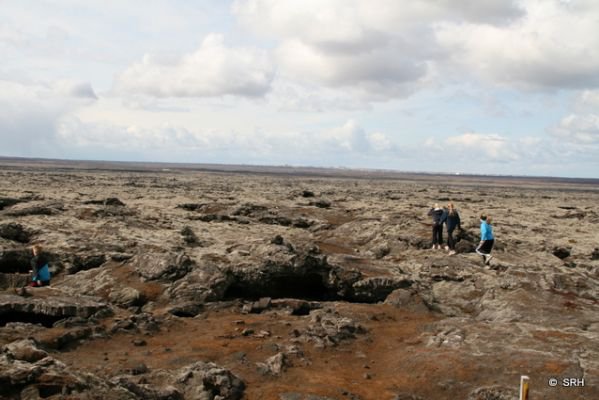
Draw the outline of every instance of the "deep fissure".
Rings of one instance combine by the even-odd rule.
[[[249,300],[257,300],[264,297],[277,298],[293,298],[316,301],[321,301],[340,300],[341,298],[337,295],[335,290],[326,286],[323,282],[323,278],[320,274],[314,273],[298,275],[287,274],[270,277],[260,282],[250,282],[242,280],[238,280],[229,286],[225,293],[224,298],[229,299],[241,298]]]
[[[6,324],[15,322],[35,324],[40,324],[45,327],[49,328],[53,326],[56,322],[61,320],[65,318],[61,316],[53,316],[45,314],[28,312],[15,311],[11,311],[0,315],[0,327],[6,326]]]
[[[25,250],[6,250],[0,254],[0,272],[5,273],[28,273],[31,268],[30,265],[30,260],[32,255],[29,251]]]

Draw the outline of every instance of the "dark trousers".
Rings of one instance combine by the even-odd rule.
[[[432,231],[432,244],[435,245],[441,245],[443,242],[443,224],[433,224]]]
[[[492,239],[490,240],[486,240],[481,243],[476,249],[476,252],[481,255],[490,255],[492,249],[494,244],[494,240]]]
[[[447,246],[448,246],[450,250],[455,250],[455,240],[453,236],[453,231],[455,230],[451,229],[453,230],[448,230],[447,233],[448,237],[447,238]]]

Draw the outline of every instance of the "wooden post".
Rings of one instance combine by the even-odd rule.
[[[524,375],[521,376],[520,385],[520,400],[529,400],[529,377]]]

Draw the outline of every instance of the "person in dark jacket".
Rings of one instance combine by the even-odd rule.
[[[28,286],[33,287],[47,286],[50,284],[50,280],[49,261],[47,256],[42,250],[41,245],[33,245],[32,248],[33,256],[30,263],[32,276],[32,281]]]
[[[490,254],[494,244],[494,237],[490,218],[483,214],[480,217],[481,240],[479,244],[476,249],[476,252],[483,257],[485,265],[488,265],[493,256]]]
[[[432,217],[432,249],[440,249],[443,242],[443,225],[446,215],[446,211],[437,204],[433,204],[435,205],[429,210],[428,215]]]
[[[453,203],[449,202],[445,222],[447,229],[447,245],[445,249],[449,251],[449,255],[452,255],[456,253],[455,248],[455,240],[453,236],[453,233],[456,227],[457,228],[461,229],[461,222],[459,214]]]

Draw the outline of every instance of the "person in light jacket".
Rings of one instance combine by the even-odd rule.
[[[481,226],[480,224],[481,235],[481,239],[479,244],[476,249],[476,252],[483,257],[484,265],[488,265],[490,261],[493,257],[490,253],[491,253],[494,243],[494,238],[493,231],[491,223],[491,218],[483,214],[480,217]]]

